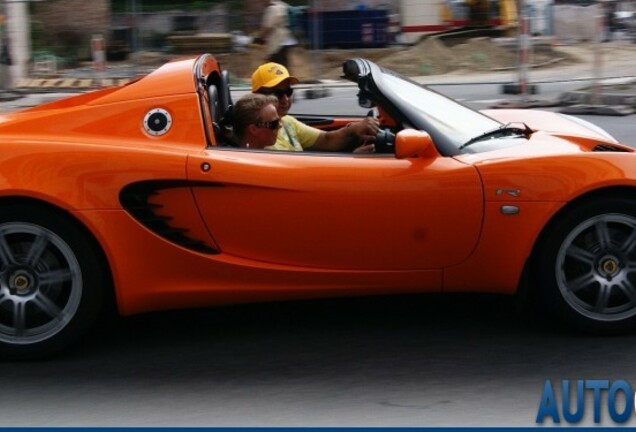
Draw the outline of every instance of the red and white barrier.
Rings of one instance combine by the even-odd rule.
[[[529,25],[530,21],[528,16],[523,16],[520,21],[519,39],[518,48],[518,78],[519,92],[523,97],[529,94],[528,78],[528,71],[530,63],[530,58],[532,41],[529,32]]]
[[[602,46],[601,47],[605,34],[605,16],[601,14],[598,14],[595,21],[596,27],[595,43],[593,61],[593,76],[591,102],[592,104],[597,105],[601,104],[601,88],[600,81],[602,74],[603,65]]]
[[[98,72],[102,72],[106,70],[106,58],[105,45],[104,38],[100,35],[94,35],[91,40],[91,47],[93,63],[94,67]]]

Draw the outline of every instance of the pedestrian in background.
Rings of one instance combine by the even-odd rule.
[[[266,5],[262,19],[260,38],[265,42],[266,52],[266,57],[268,62],[274,62],[288,67],[289,63],[289,48],[297,43],[294,38],[290,29],[288,5],[284,2],[279,0],[263,0]]]

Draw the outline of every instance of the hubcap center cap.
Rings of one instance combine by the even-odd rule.
[[[10,277],[9,284],[9,291],[15,295],[25,296],[33,293],[35,289],[35,284],[32,275],[23,270],[19,270]]]
[[[607,256],[602,258],[599,262],[598,269],[599,273],[604,277],[609,278],[616,276],[619,272],[621,268],[620,260],[613,256]]]

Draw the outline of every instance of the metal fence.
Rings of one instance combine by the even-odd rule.
[[[231,68],[237,78],[249,76],[252,69],[265,59],[264,50],[258,38],[263,9],[263,1],[235,2],[220,2],[215,6],[195,11],[183,10],[179,1],[175,0],[174,7],[160,12],[150,12],[141,7],[123,12],[108,11],[107,16],[99,18],[95,14],[77,13],[70,5],[74,0],[30,3],[26,0],[0,0],[0,16],[4,21],[0,25],[0,33],[5,36],[3,45],[9,48],[13,80],[26,76],[47,76],[95,63],[100,66],[103,58],[106,70],[126,63],[142,67],[153,67],[176,56],[211,52]],[[291,51],[290,66],[306,77],[316,77],[332,66],[328,54],[317,61],[316,52],[332,50],[363,50],[389,48],[396,42],[396,33],[391,23],[398,0],[357,2],[349,1],[328,5],[328,1],[297,2],[289,15],[290,24],[296,43]],[[68,9],[51,16],[44,14],[40,5],[46,3],[50,9],[55,5],[63,8],[65,3]],[[326,10],[330,6],[337,10]],[[8,80],[3,80],[5,88]]]
[[[237,76],[248,76],[255,67],[265,59],[264,48],[257,36],[262,13],[248,10],[235,11],[221,5],[212,10],[193,13],[185,13],[178,11],[139,14],[134,18],[135,27],[126,25],[131,19],[127,14],[113,14],[114,29],[110,42],[109,57],[114,60],[125,56],[128,49],[132,52],[151,52],[175,55],[210,52],[229,65]],[[381,8],[375,9],[332,11],[313,13],[301,9],[291,26],[294,36],[295,47],[290,50],[290,66],[299,74],[309,77],[316,77],[323,72],[318,65],[324,63],[317,60],[323,50],[367,50],[394,46],[396,41],[389,27],[390,9]],[[324,66],[332,68],[328,61]],[[326,53],[325,60],[330,58]]]
[[[213,6],[198,10],[184,10],[178,1],[158,13],[139,8],[116,12],[107,7],[109,0],[85,2],[78,0],[30,3],[25,0],[0,0],[0,17],[11,17],[8,7],[20,9],[24,14],[23,23],[3,21],[0,25],[0,34],[12,38],[11,43],[19,48],[10,53],[14,80],[21,77],[49,77],[83,69],[88,76],[96,71],[122,75],[144,72],[178,56],[209,52],[215,55],[223,67],[229,70],[234,79],[245,81],[265,58],[264,48],[256,39],[262,18],[263,4],[260,0],[238,2],[222,1]],[[450,52],[438,39],[417,42],[419,35],[447,29],[450,22],[460,29],[472,15],[463,0],[389,0],[346,1],[310,0],[293,2],[295,15],[289,19],[296,41],[290,56],[290,70],[302,79],[338,78],[343,58],[360,56],[383,61],[403,74],[418,75],[446,73],[458,68],[477,70],[517,66],[515,52],[503,52],[499,47],[482,42]],[[533,32],[555,34],[564,39],[570,36],[558,33],[573,22],[580,23],[579,13],[553,13],[557,9],[545,5],[547,0],[535,0],[551,11],[541,14],[541,20],[550,20],[538,24],[536,16],[530,16]],[[500,10],[504,0],[485,0],[489,17],[501,23]],[[37,5],[46,3],[50,6],[65,4],[69,8],[62,14],[47,17]],[[99,3],[106,17],[85,9],[69,7],[73,3],[96,8]],[[6,38],[0,38],[0,47],[9,45]],[[6,73],[7,67],[0,63],[0,73]],[[516,36],[516,28],[512,27],[508,36]],[[539,8],[526,8],[526,13],[533,13]],[[2,79],[2,85],[7,86],[9,79]],[[583,26],[570,26],[579,31]]]

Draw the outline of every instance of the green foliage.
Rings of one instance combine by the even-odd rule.
[[[58,67],[74,66],[80,61],[90,58],[90,54],[89,43],[83,35],[71,28],[66,28],[53,32],[47,32],[45,28],[41,22],[36,20],[30,20],[31,31],[32,57],[36,60],[43,57],[48,57],[55,56]]]
[[[33,20],[30,21],[31,39],[32,47],[33,51],[45,50],[48,47],[49,43],[43,24],[39,21]]]
[[[422,62],[419,66],[419,71],[421,75],[431,75],[433,71],[433,65],[429,64],[431,63]]]
[[[168,34],[166,33],[156,32],[154,31],[147,35],[143,35],[145,45],[149,48],[157,50],[165,49],[168,45]]]
[[[473,62],[479,64],[481,68],[482,67],[486,66],[488,61],[488,58],[484,53],[480,52],[475,52],[470,57]]]
[[[51,49],[57,56],[62,58],[71,66],[75,66],[81,61],[90,60],[91,56],[90,47],[90,37],[82,34],[72,27],[66,27],[55,32],[50,35],[51,45]]]

